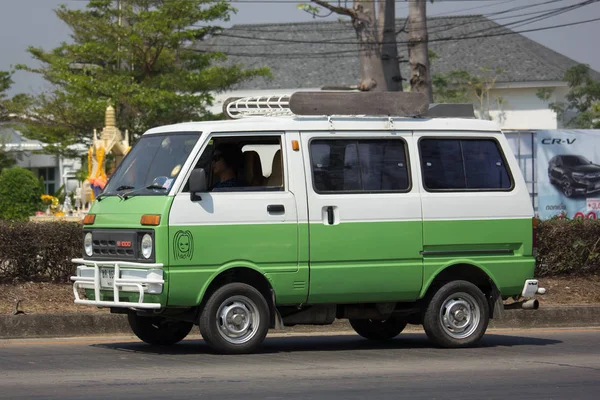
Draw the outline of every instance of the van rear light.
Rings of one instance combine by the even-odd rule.
[[[537,249],[538,245],[537,236],[537,224],[538,220],[537,217],[533,217],[532,220],[532,253],[534,257],[537,256]]]

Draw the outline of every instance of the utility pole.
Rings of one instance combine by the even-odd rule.
[[[423,93],[427,95],[431,104],[433,101],[430,72],[429,67],[427,26],[426,21],[426,0],[409,0],[408,28],[408,42],[410,70],[410,78],[411,90],[414,92]]]

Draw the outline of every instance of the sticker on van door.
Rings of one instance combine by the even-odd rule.
[[[173,244],[174,252],[174,256],[175,260],[192,259],[193,253],[193,237],[190,231],[186,230],[187,231],[177,231],[174,236]]]

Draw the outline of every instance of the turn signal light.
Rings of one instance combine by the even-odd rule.
[[[141,219],[140,221],[141,225],[146,225],[155,226],[159,225],[160,221],[160,215],[142,215]]]
[[[88,214],[84,217],[83,222],[83,224],[86,225],[90,225],[94,224],[95,220],[95,214]]]

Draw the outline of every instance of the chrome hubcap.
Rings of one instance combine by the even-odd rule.
[[[254,302],[245,296],[233,296],[224,301],[220,306],[217,312],[217,324],[219,332],[224,339],[233,344],[241,344],[245,343],[254,337],[260,322],[260,317],[257,311],[257,308]]]
[[[446,334],[456,339],[463,339],[468,337],[473,334],[479,325],[481,312],[477,303],[473,297],[466,293],[457,293],[446,298],[440,310],[440,321]]]

